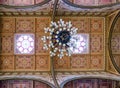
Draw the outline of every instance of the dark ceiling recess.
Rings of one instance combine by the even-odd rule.
[[[119,60],[119,62],[114,61],[116,60],[116,56],[117,54],[114,54],[113,47],[112,47],[113,42],[112,42],[112,39],[114,34],[114,31],[117,30],[114,28],[119,18],[120,18],[120,11],[115,18],[111,26],[111,28],[110,28],[110,32],[109,32],[109,42],[108,42],[109,55],[110,55],[111,60],[113,64],[117,71],[120,73],[120,65],[118,65],[118,63],[120,64],[120,60]],[[120,53],[118,54],[120,56]],[[120,33],[118,33],[119,35]],[[120,59],[120,58],[119,59]]]

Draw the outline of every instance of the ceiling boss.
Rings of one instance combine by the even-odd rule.
[[[78,29],[78,28],[73,27],[70,21],[69,22],[65,22],[61,19],[57,22],[53,22],[53,21],[51,22],[50,27],[44,28],[45,33],[49,35],[44,36],[41,38],[44,43],[43,49],[49,50],[47,49],[51,48],[50,51],[50,56],[52,57],[57,55],[60,59],[61,58],[65,56],[71,56],[72,52],[70,49],[70,47],[74,47],[73,48],[76,46],[75,43],[78,39],[79,38],[72,38],[72,36],[76,34]]]

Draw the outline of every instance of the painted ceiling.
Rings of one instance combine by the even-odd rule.
[[[116,4],[120,2],[120,0],[64,0],[62,1],[69,2],[70,2],[74,4],[85,6],[96,6],[105,5]],[[45,2],[45,1],[49,1],[47,0],[16,0],[18,1],[14,0],[0,0],[0,4],[6,5],[19,6],[33,5],[34,5]]]
[[[82,14],[80,15],[84,14],[83,15],[87,13],[89,15],[93,13],[97,13],[95,14],[97,15],[102,13],[104,15],[105,15],[119,9],[120,7],[119,0],[59,0],[57,6],[57,14],[60,15],[64,13],[68,14],[72,13],[75,14],[76,12]],[[18,1],[14,0],[0,0],[0,10],[1,14],[3,12],[8,12],[6,13],[13,12],[20,12],[18,13],[24,12],[28,12],[43,13],[48,14],[52,12],[50,11],[53,11],[54,0],[32,0],[34,1],[28,0],[16,0]]]
[[[99,77],[104,78],[110,79],[119,80],[120,76],[115,74],[119,74],[118,73],[114,68],[112,64],[109,59],[110,59],[107,50],[108,46],[107,43],[109,34],[110,27],[114,19],[120,8],[120,0],[65,0],[59,0],[56,7],[53,6],[55,5],[54,1],[56,0],[36,0],[32,1],[28,0],[0,0],[0,34],[0,42],[1,40],[0,49],[0,65],[1,63],[0,72],[0,79],[10,79],[17,78],[36,79],[40,79],[50,83],[54,85],[54,82],[52,76],[50,72],[51,71],[50,67],[52,63],[54,65],[56,73],[56,79],[58,80],[58,84],[60,85],[64,82],[76,78],[88,77],[99,78]],[[86,33],[90,35],[90,53],[86,55],[74,55],[70,58],[66,57],[62,59],[54,58],[54,64],[51,60],[50,62],[49,52],[42,49],[43,44],[41,41],[41,35],[42,37],[44,33],[43,31],[44,27],[48,27],[49,24],[52,18],[51,19],[52,14],[53,16],[54,8],[56,8],[56,16],[57,14],[55,21],[56,21],[61,18],[66,21],[67,21],[71,20],[74,26],[78,28],[79,28],[78,33]],[[27,55],[14,55],[14,35],[17,33],[30,33],[35,34],[35,54],[26,56]],[[116,40],[120,36],[116,37],[115,41],[117,42],[120,40]],[[116,73],[114,74],[108,73],[109,72],[111,72]],[[117,49],[117,45],[116,44],[115,49]],[[35,16],[37,15],[41,15],[43,16]],[[77,17],[79,15],[83,15],[79,17]],[[82,71],[88,71],[86,72],[80,72]],[[99,17],[99,15],[101,16],[103,17]],[[70,15],[68,16],[65,15]]]
[[[0,4],[8,5],[19,6],[34,5],[42,2],[45,0],[0,0]]]
[[[120,0],[63,0],[66,1],[71,2],[71,3],[84,6],[100,6],[105,5],[116,4],[120,2]]]

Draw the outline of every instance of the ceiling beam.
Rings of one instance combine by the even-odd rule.
[[[59,0],[55,0],[54,3],[53,7],[52,20],[53,22],[55,20],[56,12],[57,7],[58,3]]]
[[[51,65],[50,69],[51,67],[51,74],[56,87],[56,88],[60,88],[60,84],[59,86],[57,79],[56,78],[54,67],[54,57],[51,57],[50,59]],[[58,3],[59,0],[54,0],[53,8],[52,19],[50,20],[55,21],[56,11]],[[51,50],[52,50],[52,49],[51,48]]]

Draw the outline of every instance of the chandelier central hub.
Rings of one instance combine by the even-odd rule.
[[[58,35],[59,42],[63,43],[61,44],[67,44],[70,40],[70,36],[71,38],[70,33],[70,32],[65,30],[64,31],[60,31],[60,33]]]

